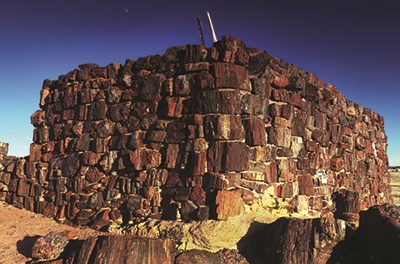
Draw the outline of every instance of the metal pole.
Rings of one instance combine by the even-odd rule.
[[[217,39],[213,25],[210,14],[207,10],[206,12],[208,17],[208,19],[210,26],[212,34],[213,42],[217,42]]]
[[[204,46],[205,45],[204,41],[203,28],[202,23],[200,17],[197,17],[198,27],[200,35],[201,44]]]

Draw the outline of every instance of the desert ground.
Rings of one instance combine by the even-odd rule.
[[[400,206],[400,172],[391,172],[391,181],[392,195],[394,200],[394,204]]]
[[[3,202],[0,202],[0,232],[1,236],[0,243],[0,264],[12,264],[29,263],[32,259],[30,258],[31,248],[35,240],[39,237],[47,234],[52,231],[75,230],[76,232],[76,237],[83,239],[99,232],[88,228],[82,229],[76,228],[58,223],[53,220],[26,210],[16,208]]]

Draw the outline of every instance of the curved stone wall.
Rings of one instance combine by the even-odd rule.
[[[4,186],[1,197],[8,202],[48,216],[78,224],[101,228],[111,224],[138,223],[150,218],[194,220],[225,219],[242,213],[245,206],[259,205],[268,200],[270,206],[284,206],[287,210],[315,217],[326,212],[335,212],[338,218],[353,219],[359,211],[391,200],[388,184],[389,179],[386,136],[384,132],[383,117],[346,99],[333,85],[325,84],[312,74],[258,50],[246,47],[244,43],[234,37],[224,37],[211,48],[195,45],[169,48],[162,56],[158,55],[126,61],[125,65],[113,64],[103,67],[92,64],[85,64],[54,81],[45,80],[41,92],[40,109],[30,117],[35,128],[29,158],[4,161],[0,179]]]

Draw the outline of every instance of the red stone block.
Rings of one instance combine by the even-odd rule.
[[[197,74],[197,80],[196,84],[199,88],[204,89],[214,89],[215,87],[215,79],[212,74],[207,71],[201,71],[201,72]]]
[[[194,152],[196,153],[193,153],[193,167],[192,174],[195,175],[203,175],[207,170],[207,157],[206,152],[202,152],[198,153]]]
[[[127,119],[130,113],[130,110],[127,105],[123,104],[114,104],[116,105],[111,105],[109,108],[109,115],[111,120],[115,122],[119,122],[123,120]]]
[[[35,127],[39,127],[44,125],[45,119],[45,111],[41,110],[37,110],[36,112],[31,115],[31,124]]]
[[[167,151],[166,149],[165,164],[166,168],[167,168],[171,169],[176,168],[179,155],[179,144],[168,144]]]
[[[38,144],[32,143],[30,146],[30,153],[29,160],[33,162],[37,161],[36,162],[41,160],[42,152],[42,146]]]
[[[242,125],[240,116],[224,115],[206,115],[204,119],[204,123],[205,133],[206,138],[216,140],[240,140],[244,139],[244,130]]]
[[[18,182],[17,192],[16,192],[18,196],[28,197],[30,193],[31,184],[30,180],[26,179],[19,179]]]
[[[250,85],[247,70],[242,66],[237,65],[233,64],[223,63],[214,63],[214,67],[216,82],[216,88],[237,88],[245,90],[250,91]]]
[[[187,74],[185,75],[180,75],[175,78],[173,90],[174,91],[174,95],[179,96],[189,96],[191,93],[196,84],[196,74]]]
[[[172,122],[168,124],[166,130],[167,134],[166,139],[168,143],[180,143],[185,139],[186,133],[186,124],[182,122]]]
[[[299,191],[299,195],[303,195],[312,196],[314,195],[314,188],[313,179],[311,175],[299,175],[298,177]]]
[[[266,182],[269,183],[273,183],[277,182],[278,178],[277,173],[277,166],[275,162],[271,162],[266,164]]]
[[[237,90],[207,90],[199,92],[195,99],[196,113],[206,113],[227,114],[236,114],[240,112],[240,105],[241,99],[240,92]]]
[[[251,146],[265,146],[266,144],[266,134],[265,123],[264,121],[259,119],[251,118],[252,119],[247,119],[243,120],[243,125],[245,129],[246,133],[246,144],[250,145]]]
[[[240,190],[236,190],[228,191],[221,190],[217,192],[216,201],[216,209],[217,219],[221,220],[225,220],[231,217],[241,214],[243,210],[244,202],[243,204],[242,194]]]
[[[225,160],[225,168],[224,166],[225,171],[238,171],[238,172],[246,170],[249,168],[249,149],[247,145],[243,143],[239,142],[227,142],[226,145],[226,151],[224,156]]]
[[[161,90],[161,86],[164,80],[165,80],[165,76],[161,75],[158,75],[154,76],[149,76],[145,78],[142,89],[140,90],[141,96],[142,99],[146,101],[152,101],[150,102],[159,101],[161,98],[161,93],[160,95]]]
[[[161,162],[161,154],[157,150],[149,149],[138,149],[134,151],[129,151],[130,160],[133,166],[136,170],[143,170],[153,168],[155,168],[159,166]]]
[[[180,118],[183,116],[184,104],[186,98],[182,97],[165,97],[161,103],[160,105],[161,113],[168,117],[173,118]]]
[[[92,103],[90,107],[89,114],[90,120],[101,120],[106,118],[107,106],[108,105],[104,102],[106,101],[98,101],[93,103]]]
[[[80,163],[78,159],[74,156],[70,155],[70,156],[65,157],[62,162],[62,175],[65,177],[73,177],[78,170],[80,166]]]
[[[284,76],[275,75],[271,77],[269,81],[271,85],[275,88],[284,88],[288,86],[289,84],[289,80],[288,78]]]
[[[343,158],[339,157],[332,157],[330,160],[330,169],[334,171],[342,171],[340,170],[344,169],[344,163]]]
[[[63,103],[64,107],[68,109],[68,108],[72,108],[76,106],[77,104],[77,100],[78,98],[77,94],[77,90],[72,87],[68,87],[64,90]]]
[[[91,151],[85,151],[83,154],[83,156],[82,161],[84,165],[93,165],[91,166],[98,164],[99,161],[101,157],[100,155]]]

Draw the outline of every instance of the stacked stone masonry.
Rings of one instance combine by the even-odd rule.
[[[113,224],[139,223],[149,218],[194,220],[223,219],[242,213],[244,205],[251,205],[269,195],[279,203],[285,202],[287,209],[314,216],[333,211],[340,218],[349,219],[370,206],[390,201],[387,146],[383,117],[346,99],[333,85],[325,84],[312,74],[256,49],[247,48],[244,43],[234,37],[224,37],[210,48],[198,45],[169,48],[163,56],[158,55],[126,61],[125,65],[113,64],[102,67],[92,64],[85,64],[54,81],[45,80],[41,91],[40,108],[31,118],[34,129],[29,158],[5,158],[1,165],[0,180],[2,184],[1,199],[13,204],[63,221],[100,228]]]

